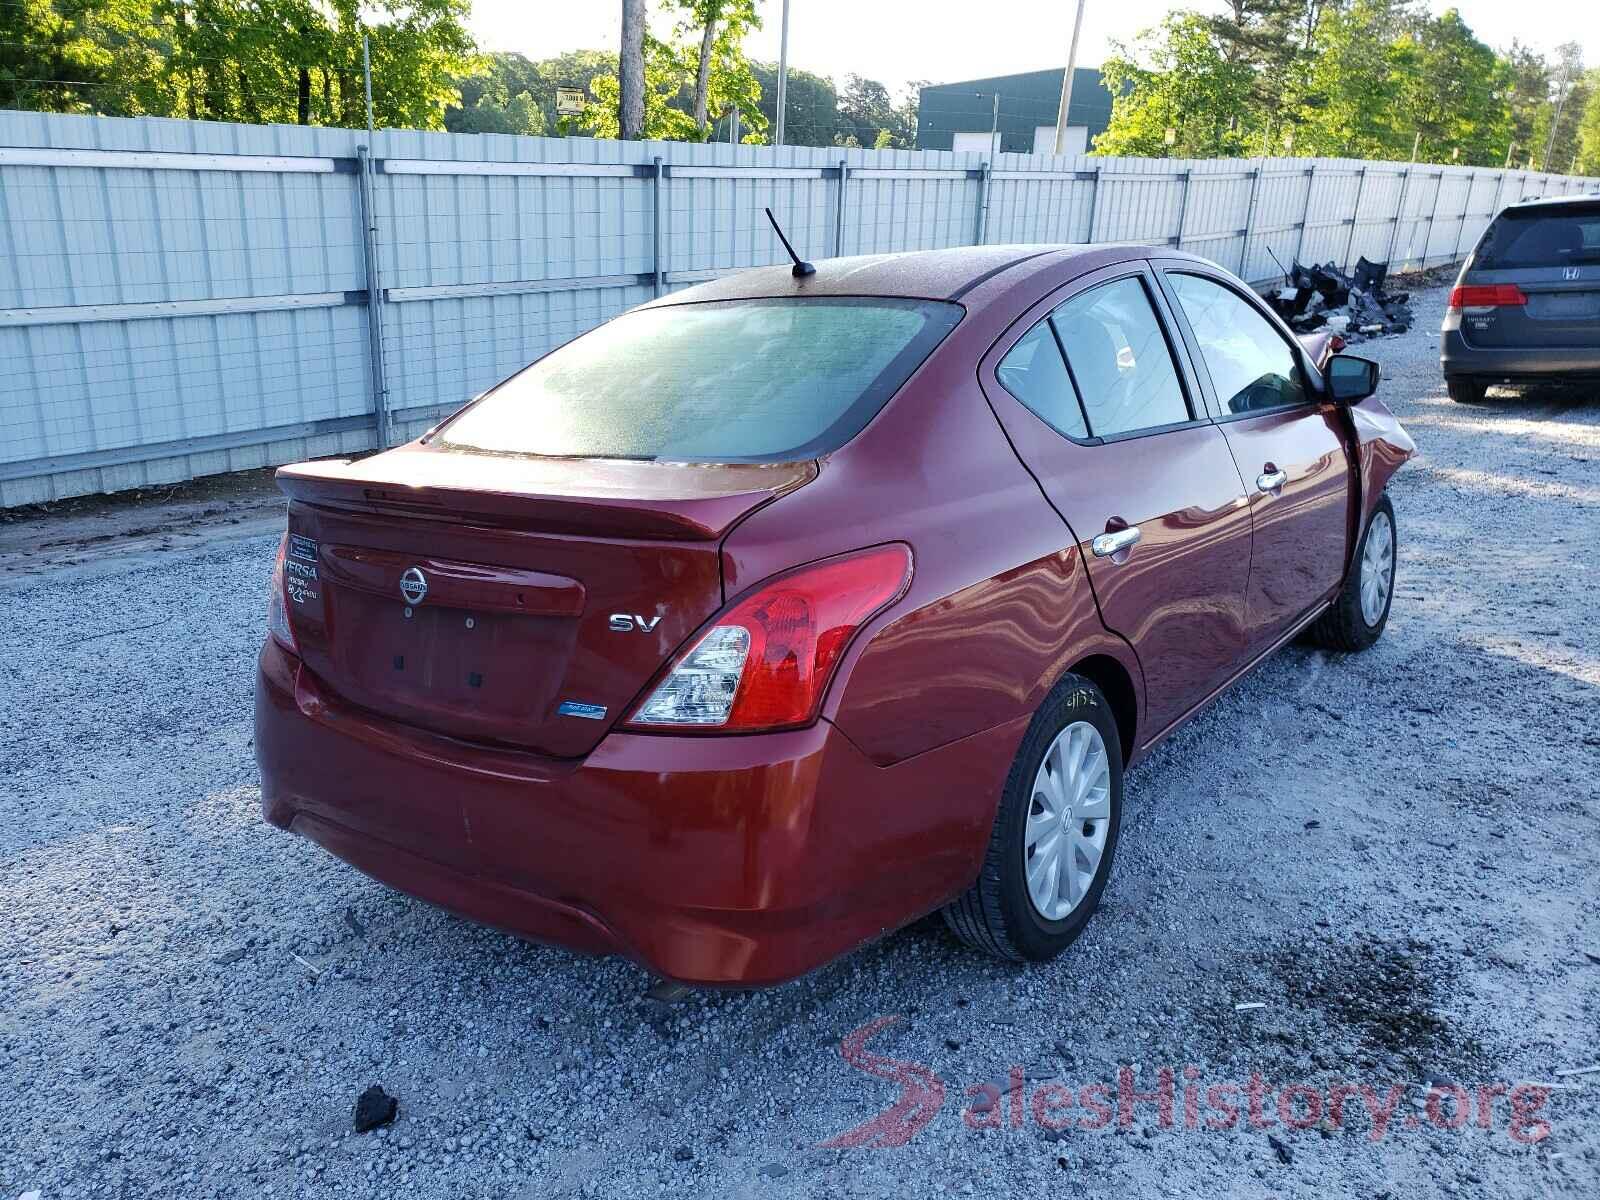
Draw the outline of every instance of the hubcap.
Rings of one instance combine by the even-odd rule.
[[[1109,829],[1111,812],[1109,758],[1102,738],[1095,726],[1081,720],[1065,727],[1050,745],[1034,780],[1022,851],[1030,901],[1037,914],[1050,921],[1061,920],[1079,906],[1100,871]]]
[[[1392,586],[1394,570],[1394,540],[1392,523],[1386,512],[1379,512],[1374,517],[1368,533],[1361,566],[1360,591],[1363,618],[1369,627],[1376,626],[1384,613]]]

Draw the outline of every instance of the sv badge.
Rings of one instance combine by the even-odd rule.
[[[661,619],[660,615],[649,617],[619,613],[610,615],[609,620],[609,629],[614,632],[631,632],[635,631],[649,633],[658,625]]]

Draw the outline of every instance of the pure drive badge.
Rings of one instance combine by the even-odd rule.
[[[557,710],[558,715],[600,720],[605,718],[608,709],[604,706],[568,700],[560,702]]]

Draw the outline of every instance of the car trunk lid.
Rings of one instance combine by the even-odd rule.
[[[280,471],[279,483],[291,498],[289,543],[285,563],[290,619],[304,662],[328,690],[365,709],[445,735],[576,758],[592,750],[671,654],[723,601],[719,548],[723,535],[746,514],[815,477],[815,462],[729,465],[559,459],[477,454],[416,444],[357,462],[307,463]]]
[[[1468,344],[1489,348],[1572,348],[1593,346],[1600,337],[1600,202],[1579,201],[1506,210],[1493,221],[1461,282],[1463,288],[1519,290],[1524,302],[1463,306],[1461,329]]]
[[[1594,345],[1600,337],[1600,264],[1556,268],[1471,271],[1464,283],[1470,286],[1514,285],[1526,298],[1526,303],[1463,308],[1462,329],[1469,344],[1489,348],[1512,348],[1531,347],[1568,348]]]

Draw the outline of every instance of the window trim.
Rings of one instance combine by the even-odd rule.
[[[1321,408],[1327,401],[1319,385],[1320,375],[1315,378],[1307,371],[1304,349],[1291,333],[1286,335],[1275,315],[1252,293],[1242,292],[1233,282],[1205,268],[1203,264],[1184,262],[1154,263],[1164,295],[1168,296],[1174,319],[1189,350],[1197,377],[1202,381],[1212,419],[1219,425],[1253,418]],[[1238,413],[1225,410],[1201,346],[1177,293],[1175,284],[1169,277],[1174,275],[1188,275],[1205,280],[1234,295],[1260,316],[1286,346],[1299,376],[1306,399]]]
[[[1064,283],[1027,308],[990,347],[980,364],[980,384],[992,383],[1046,429],[1074,445],[1090,447],[1158,435],[1213,422],[1213,416],[1204,397],[1201,380],[1192,371],[1188,348],[1175,333],[1175,318],[1151,263],[1140,257],[1107,266]],[[1171,359],[1186,411],[1190,414],[1187,420],[1104,435],[1094,434],[1070,360],[1051,319],[1060,308],[1088,292],[1128,278],[1139,279]],[[1040,323],[1051,320],[1051,331],[1069,373],[1090,438],[1079,438],[1059,431],[1006,388],[997,375],[998,366],[1011,349]]]

